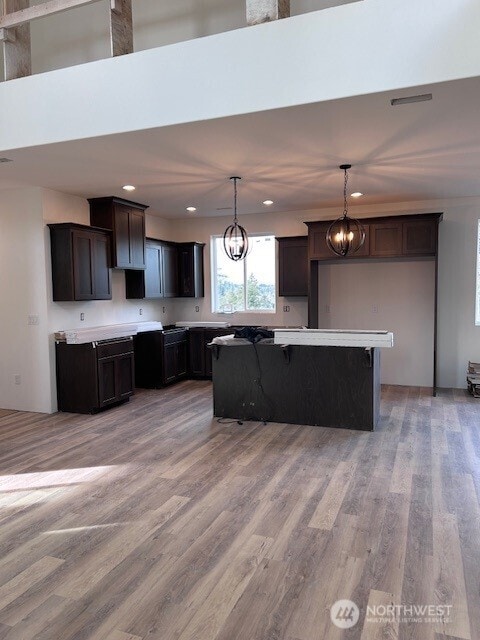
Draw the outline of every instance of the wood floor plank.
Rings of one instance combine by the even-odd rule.
[[[309,523],[309,527],[325,530],[331,530],[333,526],[349,487],[351,481],[354,474],[355,466],[347,462],[339,462],[337,467],[326,490],[319,503]]]

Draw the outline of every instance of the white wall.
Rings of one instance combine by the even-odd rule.
[[[477,53],[477,36],[480,29],[480,3],[469,0],[364,0],[334,8],[144,51],[50,72],[0,84],[1,117],[0,122],[0,149],[4,150],[222,117],[448,81],[480,75],[480,59]],[[73,47],[76,38],[70,37],[67,44]]]
[[[381,350],[381,382],[387,384],[431,387],[433,378],[434,311],[435,261],[431,259],[411,260],[350,260],[340,263],[319,265],[319,324],[320,328],[383,330],[393,331],[394,337],[394,348]]]
[[[0,328],[0,407],[8,409],[23,409],[29,411],[49,412],[51,408],[49,379],[47,373],[49,369],[47,300],[45,294],[45,248],[43,240],[43,230],[41,189],[31,188],[19,190],[4,190],[0,192],[0,297],[1,301]],[[39,325],[29,325],[27,319],[31,315],[38,316]],[[21,375],[21,385],[14,384],[14,374]]]

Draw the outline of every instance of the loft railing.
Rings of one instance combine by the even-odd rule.
[[[30,25],[32,21],[76,8],[93,4],[102,0],[48,0],[35,6],[30,6],[30,0],[0,0],[0,41],[3,45],[4,79],[8,80],[32,75],[32,63],[30,33]],[[109,0],[110,51],[113,57],[133,52],[132,0]],[[246,0],[246,25],[252,25],[290,17],[290,0]],[[359,0],[337,0],[339,4],[358,1]],[[330,0],[324,0],[328,6]]]

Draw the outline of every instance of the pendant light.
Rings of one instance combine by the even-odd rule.
[[[343,216],[334,221],[330,226],[326,234],[326,242],[331,251],[337,255],[343,257],[350,255],[358,251],[365,241],[365,231],[363,226],[358,220],[348,217],[347,188],[348,178],[348,171],[352,165],[348,164],[342,164],[339,168],[344,171],[344,207]]]
[[[238,223],[237,214],[237,182],[242,177],[234,176],[229,179],[234,182],[234,216],[233,223],[227,227],[224,233],[223,240],[225,253],[232,261],[239,261],[245,259],[249,248],[249,240],[246,230]]]

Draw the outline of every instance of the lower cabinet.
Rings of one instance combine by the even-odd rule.
[[[212,378],[212,351],[206,347],[215,337],[232,334],[233,328],[221,329],[197,328],[190,328],[188,334],[189,364],[189,377],[194,378]]]
[[[187,329],[176,329],[164,332],[160,331],[145,332],[137,334],[134,341],[135,357],[135,385],[140,388],[158,388],[185,378],[187,374]]]
[[[133,341],[132,337],[75,345],[63,343],[56,343],[57,393],[59,411],[64,411],[78,413],[93,413],[99,410],[118,403],[126,401],[134,392],[134,360]]]

